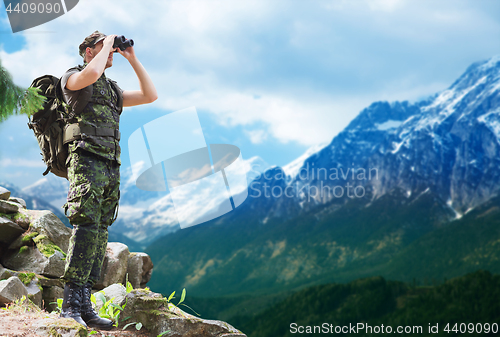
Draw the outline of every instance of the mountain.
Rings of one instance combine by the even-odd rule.
[[[449,259],[461,257],[467,251],[481,250],[484,245],[490,247],[500,236],[494,229],[497,224],[494,217],[485,222],[488,234],[478,237],[471,233],[478,218],[465,215],[493,200],[500,190],[500,113],[499,107],[500,71],[500,56],[474,64],[446,90],[420,102],[376,102],[365,109],[327,145],[314,148],[307,154],[284,168],[273,166],[251,182],[248,199],[236,210],[212,221],[165,236],[148,247],[147,251],[156,265],[150,286],[157,291],[187,287],[191,294],[205,297],[249,293],[272,293],[284,289],[293,290],[307,285],[337,281],[343,282],[372,275],[390,275],[395,279],[430,277],[441,279],[479,268],[498,268],[494,261],[468,259],[445,266],[439,255],[427,255],[425,250],[440,251],[435,247],[429,247],[429,241],[441,247],[442,231],[463,235],[459,239],[476,238],[469,245],[455,246],[450,242],[443,246]],[[422,269],[429,263],[436,266],[428,274],[412,268],[416,260]]]
[[[167,234],[172,233],[180,229],[172,199],[169,192],[162,193],[143,191],[136,187],[129,170],[123,176],[121,190],[122,200],[120,204],[119,216],[116,222],[110,228],[110,232],[117,233],[137,242],[140,246],[144,248],[158,238]],[[249,181],[267,169],[269,166],[262,158],[255,156],[244,161],[242,166]]]
[[[40,199],[44,200],[49,203],[56,208],[62,209],[61,206],[66,202],[69,185],[68,181],[52,174],[49,174],[31,185],[23,188],[21,191],[26,195],[36,196],[39,200]]]
[[[500,191],[500,111],[498,107],[500,102],[500,55],[485,61],[473,64],[446,90],[428,99],[412,104],[405,102],[376,102],[365,109],[325,147],[317,147],[309,156],[282,169],[273,166],[273,172],[266,172],[266,181],[261,180],[253,183],[254,197],[264,192],[264,181],[272,198],[267,198],[272,205],[261,220],[269,216],[282,216],[283,202],[270,193],[275,188],[275,195],[287,188],[291,199],[305,211],[332,201],[340,205],[347,201],[349,189],[351,195],[361,195],[370,192],[375,199],[397,187],[404,189],[409,193],[419,193],[429,188],[456,211],[458,216],[484,202]]]

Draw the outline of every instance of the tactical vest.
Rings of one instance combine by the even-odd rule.
[[[74,119],[83,119],[83,114],[89,103],[107,106],[112,110],[113,118],[112,122],[84,121],[83,120],[77,123],[66,124],[63,133],[63,143],[66,144],[76,140],[85,140],[91,138],[89,144],[98,144],[108,148],[115,153],[115,159],[118,160],[119,154],[119,148],[115,148],[115,142],[105,141],[98,137],[112,137],[118,141],[120,140],[120,131],[118,130],[119,116],[123,109],[123,94],[115,81],[105,78],[106,81],[117,96],[116,105],[113,100],[101,98],[99,94],[104,96],[106,92],[94,93],[95,87],[94,83],[78,91],[78,95],[76,99],[66,103],[70,106],[72,111],[68,117]],[[85,68],[82,66],[78,66],[67,70],[69,71],[74,70],[81,71]],[[96,109],[92,106],[92,112],[96,113]],[[105,156],[110,154],[108,153],[102,155]],[[117,118],[113,115],[117,113]],[[87,147],[92,147],[92,145],[88,145]]]

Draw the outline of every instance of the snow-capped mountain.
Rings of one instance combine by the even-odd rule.
[[[434,193],[459,215],[494,197],[500,190],[500,56],[471,65],[461,77],[446,90],[428,99],[412,104],[405,102],[376,102],[365,109],[340,133],[326,146],[317,146],[307,158],[301,158],[283,168],[275,167],[264,174],[272,180],[254,182],[254,190],[264,193],[263,182],[267,184],[267,190],[283,191],[288,190],[288,201],[280,200],[282,196],[271,195],[266,201],[274,205],[260,206],[268,210],[262,216],[264,220],[283,213],[285,203],[292,215],[332,201],[342,204],[349,198],[369,194],[373,199],[381,197],[396,187],[405,190],[408,197],[426,191]]]
[[[179,229],[178,216],[171,197],[169,193],[162,193],[143,191],[137,188],[131,177],[131,172],[127,171],[122,177],[122,187],[121,189],[122,201],[119,208],[119,215],[117,221],[110,228],[110,232],[115,232],[120,233],[135,241],[145,245],[155,240],[159,237],[175,231]],[[244,159],[241,168],[246,172],[248,184],[256,177],[270,167],[261,157],[255,156],[245,161]],[[202,215],[199,210],[189,210],[195,214]]]
[[[69,184],[67,180],[63,179],[52,174],[48,174],[33,184],[22,189],[22,192],[29,195],[35,196],[39,199],[44,200],[49,203],[56,208],[61,209],[62,206],[66,201]]]
[[[379,167],[381,178],[375,186],[376,194],[380,196],[396,186],[403,188],[410,192],[421,191],[429,188],[459,213],[463,213],[485,202],[500,191],[500,57],[495,57],[490,60],[473,64],[450,88],[442,92],[427,104],[420,107],[420,113],[414,115],[406,120],[378,146],[376,155],[370,158],[369,165]]]

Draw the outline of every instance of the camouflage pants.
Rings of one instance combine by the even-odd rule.
[[[99,280],[103,261],[107,247],[108,235],[108,227],[114,222],[120,195],[119,189],[120,181],[119,163],[112,161],[83,150],[78,149],[69,153],[68,164],[68,179],[70,183],[67,202],[64,206],[65,212],[73,227],[73,231],[70,241],[63,280],[81,285],[89,281],[94,284]]]

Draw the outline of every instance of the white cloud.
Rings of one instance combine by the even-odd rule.
[[[246,130],[245,133],[249,138],[251,142],[255,144],[259,144],[266,140],[268,135],[267,136],[267,132],[264,130]]]
[[[319,1],[151,1],[146,3],[129,0],[84,0],[65,15],[44,25],[22,33],[28,41],[24,50],[9,54],[0,49],[0,58],[17,83],[28,86],[34,78],[46,73],[58,75],[81,61],[76,48],[84,37],[96,29],[109,34],[118,33],[134,39],[138,56],[150,74],[159,92],[159,100],[153,104],[170,112],[191,106],[214,114],[219,123],[229,126],[259,123],[265,124],[268,137],[274,137],[284,143],[292,141],[307,145],[328,141],[373,100],[414,100],[446,88],[472,62],[500,52],[500,48],[490,42],[500,35],[499,20],[490,14],[498,5],[473,1],[420,1],[380,0],[323,2]],[[137,81],[129,65],[117,55],[114,67],[106,73],[125,89],[138,89]],[[263,142],[267,133],[261,130],[246,133],[253,143]]]

